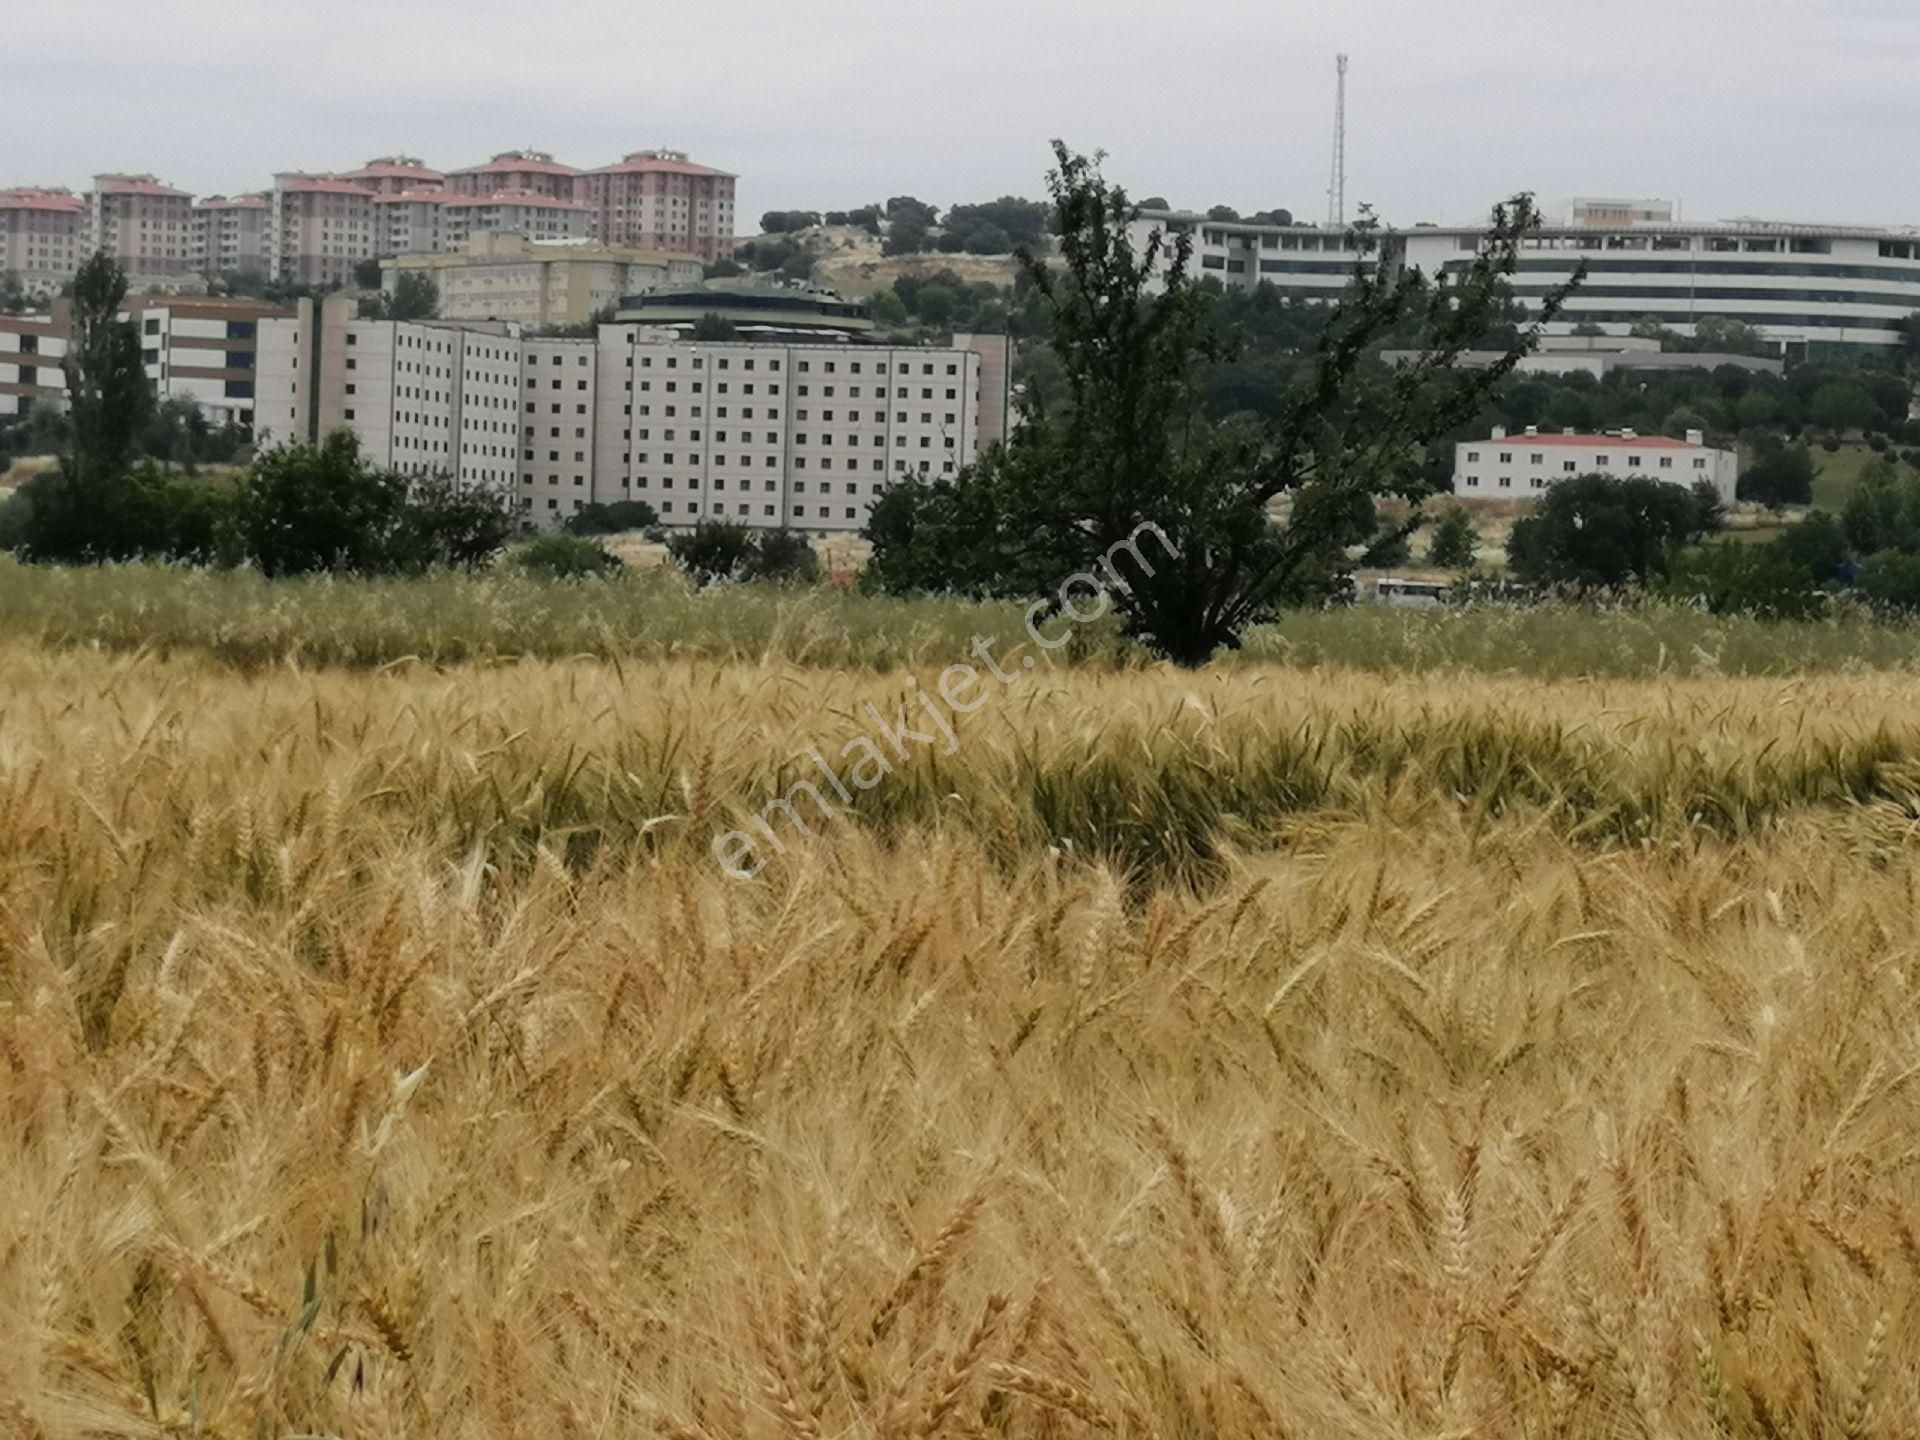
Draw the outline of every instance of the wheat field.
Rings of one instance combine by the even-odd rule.
[[[202,655],[51,649],[13,639],[0,652],[0,1427],[20,1436],[886,1437],[1907,1437],[1920,1428],[1920,1151],[1920,874],[1920,682],[1892,673],[1807,680],[1536,681],[1239,665],[1208,671],[1049,669],[961,722],[952,755],[922,754],[746,882],[725,877],[709,847],[800,774],[795,752],[857,733],[862,705],[899,697],[905,673],[684,659],[233,671]]]

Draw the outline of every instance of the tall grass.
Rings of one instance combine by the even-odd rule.
[[[385,581],[326,578],[269,582],[250,572],[214,573],[143,566],[71,570],[25,567],[0,556],[0,633],[66,646],[204,653],[236,668],[255,669],[286,663],[370,667],[410,658],[445,664],[506,658],[656,660],[683,656],[888,670],[962,660],[977,635],[1004,652],[1026,641],[1022,606],[937,599],[902,601],[835,590],[731,585],[702,593],[663,568],[629,574],[609,583],[553,583],[509,573]],[[1246,648],[1220,663],[1355,668],[1395,674],[1460,670],[1550,678],[1736,675],[1786,676],[1920,669],[1920,628],[1848,614],[1815,623],[1769,623],[1652,603],[1606,609],[1560,606],[1425,612],[1367,606],[1292,614],[1249,633]],[[1111,621],[1077,629],[1067,659],[1106,668],[1145,665],[1149,657],[1121,643]]]
[[[1912,1151],[1920,931],[1905,774],[1916,685],[1903,679],[1541,683],[1229,671],[1045,676],[972,718],[953,757],[891,777],[883,813],[825,828],[751,884],[723,879],[695,838],[773,783],[792,750],[891,690],[885,676],[778,665],[548,663],[241,676],[204,658],[56,653],[0,646],[0,1413],[18,1435],[887,1437],[1902,1436],[1920,1407],[1920,1181]],[[1209,836],[1208,883],[1093,858],[1130,829]],[[1650,832],[1582,825],[1598,806],[1633,800]]]

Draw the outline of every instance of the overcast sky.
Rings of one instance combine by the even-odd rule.
[[[1580,194],[1676,197],[1691,220],[1749,215],[1823,221],[1920,222],[1920,192],[1905,182],[1912,137],[1920,131],[1920,2],[1905,0],[1214,0],[732,0],[724,5],[590,0],[45,0],[7,6],[0,83],[16,122],[0,144],[0,183],[84,183],[95,170],[142,170],[199,193],[263,188],[274,169],[341,169],[401,148],[445,169],[474,163],[503,148],[536,147],[583,168],[662,144],[739,175],[742,217],[771,208],[842,208],[907,192],[937,204],[1040,192],[1050,136],[1109,152],[1108,172],[1139,197],[1325,215],[1336,50],[1350,51],[1348,193],[1397,223],[1474,219],[1498,196],[1526,187],[1549,201]]]

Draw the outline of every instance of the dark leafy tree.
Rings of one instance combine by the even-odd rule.
[[[1868,556],[1860,565],[1857,583],[1859,591],[1869,602],[1882,609],[1904,613],[1920,611],[1920,553],[1898,550],[1886,550]]]
[[[1241,218],[1239,212],[1231,206],[1223,205],[1213,205],[1207,212],[1207,218],[1212,221],[1221,222],[1238,222]]]
[[[126,295],[126,276],[117,263],[104,254],[97,254],[83,263],[75,277],[68,351],[63,365],[72,431],[71,447],[61,466],[83,495],[89,484],[102,483],[122,472],[155,405],[153,388],[145,373],[136,324],[118,317]]]
[[[768,211],[761,218],[761,231],[768,234],[785,234],[819,226],[823,222],[819,212],[803,211]]]
[[[732,341],[738,339],[738,332],[733,322],[714,312],[706,312],[696,321],[691,332],[691,338],[700,341]]]
[[[155,406],[153,387],[145,375],[137,326],[117,317],[126,293],[125,275],[116,262],[101,253],[83,263],[74,279],[70,339],[63,367],[68,396],[67,445],[56,468],[36,477],[30,485],[30,509],[18,553],[34,561],[95,562],[138,555],[143,547],[128,467]]]
[[[1697,543],[1717,529],[1717,502],[1708,486],[1706,495],[1658,480],[1639,478],[1621,480],[1595,473],[1554,484],[1534,514],[1515,523],[1507,541],[1509,567],[1515,577],[1527,583],[1586,589],[1616,589],[1635,583],[1650,583],[1664,576],[1670,555],[1678,547]]]
[[[1871,395],[1864,386],[1852,381],[1834,381],[1823,385],[1813,393],[1808,403],[1807,417],[1810,423],[1839,437],[1847,431],[1861,429],[1871,423],[1878,412]]]
[[[419,573],[434,567],[473,568],[486,562],[511,537],[513,524],[503,498],[486,489],[461,489],[443,477],[409,480],[368,463],[351,434],[340,430],[318,444],[274,451],[257,459],[238,485],[234,521],[240,547],[268,577],[326,571],[369,575]]]
[[[1887,549],[1920,553],[1920,476],[1904,473],[1887,460],[1878,457],[1864,466],[1841,511],[1841,521],[1850,547],[1856,555],[1870,556]]]
[[[1754,458],[1738,479],[1738,498],[1776,509],[1789,505],[1807,505],[1812,503],[1812,487],[1816,469],[1810,450],[1803,444],[1790,445],[1773,436],[1766,436],[1758,444]]]
[[[704,278],[732,278],[747,273],[744,267],[735,260],[723,257],[706,265],[704,269]]]
[[[822,574],[818,554],[804,535],[783,528],[757,536],[744,569],[744,578],[785,583],[816,583]]]
[[[457,486],[448,476],[429,476],[403,484],[398,512],[387,544],[386,569],[391,573],[417,573],[431,568],[476,569],[488,563],[512,537],[516,528],[504,496],[489,488]]]
[[[1814,511],[1783,531],[1778,540],[1785,552],[1817,586],[1833,583],[1848,557],[1848,545],[1845,530],[1838,518],[1824,511]]]
[[[1466,570],[1473,566],[1476,558],[1477,534],[1470,518],[1464,508],[1456,505],[1440,511],[1429,542],[1427,561],[1433,567],[1450,570]]]
[[[378,291],[382,284],[382,265],[378,259],[369,258],[355,262],[352,268],[354,284],[361,289]]]
[[[731,522],[702,520],[691,529],[675,532],[667,541],[668,553],[675,564],[698,584],[703,586],[726,580],[744,579],[755,556],[756,545],[752,533],[745,527]]]
[[[589,503],[571,514],[563,526],[568,533],[579,536],[589,536],[648,530],[659,522],[654,506],[644,501],[627,500],[608,503]]]
[[[1207,323],[1211,301],[1190,276],[1191,237],[1158,233],[1137,249],[1132,236],[1133,206],[1101,177],[1096,161],[1056,145],[1057,168],[1050,177],[1062,270],[1027,259],[1027,281],[1048,315],[1063,393],[1056,398],[1029,384],[1013,438],[956,478],[893,488],[872,516],[874,585],[886,590],[935,587],[1030,598],[1055,606],[1101,580],[1126,632],[1181,665],[1198,665],[1284,606],[1314,601],[1348,585],[1353,549],[1376,543],[1374,500],[1426,495],[1427,446],[1478,410],[1533,343],[1531,334],[1483,370],[1463,370],[1454,363],[1506,312],[1505,281],[1535,214],[1525,196],[1497,209],[1485,241],[1443,285],[1387,266],[1358,271],[1271,419],[1213,421],[1206,413],[1201,370],[1231,352]],[[1384,336],[1404,328],[1418,334],[1422,358],[1391,370],[1370,358]],[[1373,248],[1378,232],[1369,218],[1356,229],[1363,250]],[[1542,300],[1542,319],[1558,312],[1558,292]]]

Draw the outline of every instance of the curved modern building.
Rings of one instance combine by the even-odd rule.
[[[704,283],[677,287],[666,286],[621,299],[617,312],[618,321],[689,330],[709,315],[729,321],[743,337],[789,335],[823,338],[864,336],[875,328],[868,307],[830,291],[749,284]]]
[[[1920,232],[1744,221],[1713,224],[1643,223],[1611,229],[1583,226],[1548,227],[1525,240],[1513,289],[1522,303],[1536,302],[1585,266],[1586,278],[1549,330],[1562,335],[1585,323],[1619,335],[1647,317],[1685,335],[1707,315],[1737,319],[1756,327],[1794,357],[1898,346],[1906,319],[1920,309]],[[1464,227],[1400,232],[1393,238],[1401,261],[1434,275],[1462,265],[1478,241],[1478,229]]]
[[[1807,225],[1749,220],[1704,224],[1631,219],[1611,226],[1589,216],[1577,223],[1550,224],[1526,240],[1513,288],[1522,303],[1535,303],[1586,265],[1586,279],[1548,332],[1564,335],[1585,324],[1619,336],[1649,317],[1684,335],[1708,315],[1737,319],[1756,326],[1792,359],[1896,347],[1908,316],[1920,311],[1920,230]],[[1340,232],[1312,227],[1212,221],[1189,213],[1153,212],[1137,221],[1136,244],[1155,226],[1185,229],[1194,236],[1193,273],[1238,289],[1270,283],[1292,299],[1337,297],[1360,256]],[[1420,227],[1383,231],[1377,259],[1437,275],[1465,266],[1483,231],[1479,226]]]

